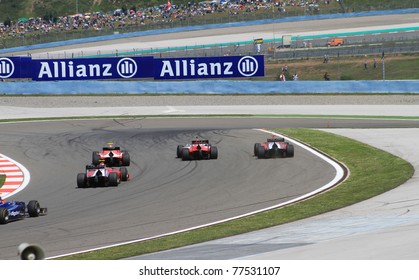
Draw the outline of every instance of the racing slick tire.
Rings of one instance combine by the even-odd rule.
[[[177,148],[177,158],[182,158],[182,153],[184,146],[182,145],[178,145]]]
[[[190,160],[190,153],[188,149],[183,149],[182,154],[182,159],[183,161]]]
[[[118,186],[118,173],[116,172],[111,172],[109,175],[109,186]]]
[[[294,146],[290,144],[288,144],[286,148],[286,156],[289,157],[294,157]]]
[[[122,166],[129,166],[130,164],[130,156],[128,152],[124,152],[122,155]]]
[[[259,146],[258,149],[257,157],[258,159],[262,159],[265,158],[265,148],[263,146]]]
[[[9,220],[9,213],[8,209],[4,208],[0,208],[0,224],[7,224]]]
[[[211,146],[210,153],[210,159],[217,159],[218,157],[218,148],[215,146]]]
[[[261,144],[259,143],[255,143],[254,146],[254,156],[258,157],[256,156],[258,156],[259,146],[261,146]]]
[[[121,181],[128,181],[129,176],[127,168],[123,167],[120,169],[121,175]]]
[[[84,173],[78,173],[77,178],[77,184],[78,188],[86,188],[87,186],[87,175]]]
[[[40,215],[41,209],[40,211],[40,206],[39,202],[35,200],[30,200],[27,206],[28,213],[30,217],[37,217]]]
[[[94,151],[93,153],[92,151],[92,164],[97,166],[98,165],[100,164],[100,156],[98,151]]]

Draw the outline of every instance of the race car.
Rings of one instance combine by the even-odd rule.
[[[117,146],[113,146],[113,143],[108,143],[108,147],[103,147],[101,152],[95,150],[92,154],[92,164],[95,165],[99,165],[101,161],[105,162],[106,166],[112,167],[117,166],[129,166],[130,164],[130,156],[128,152],[120,149],[121,148]]]
[[[254,143],[254,154],[258,159],[267,158],[293,157],[294,157],[294,146],[288,142],[286,142],[284,138],[268,138],[266,142],[260,143]]]
[[[42,215],[46,215],[47,211],[47,208],[41,208],[39,202],[35,200],[32,200],[27,203],[20,201],[13,201],[7,202],[0,198],[0,224],[6,224],[11,221],[19,220],[23,219],[27,217],[37,217]]]
[[[78,188],[96,187],[118,186],[121,181],[128,181],[129,175],[127,168],[123,167],[119,168],[108,167],[103,163],[97,165],[86,165],[86,173],[78,173],[77,178],[77,184]]]
[[[180,158],[184,161],[189,160],[212,159],[218,159],[218,150],[216,146],[209,144],[209,140],[196,139],[192,140],[191,144],[186,144],[185,146],[181,145],[177,145],[177,157]]]

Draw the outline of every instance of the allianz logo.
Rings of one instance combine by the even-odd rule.
[[[8,58],[0,58],[0,78],[8,78],[13,75],[15,67],[13,61]]]
[[[53,78],[107,78],[115,76],[125,78],[131,78],[137,73],[138,67],[136,61],[131,58],[122,58],[117,63],[114,71],[112,63],[89,63],[85,64],[79,63],[75,64],[74,61],[69,60],[55,61],[40,61],[41,66],[38,75],[38,79]]]
[[[237,64],[231,61],[217,62],[206,62],[204,61],[198,62],[194,59],[162,60],[162,66],[160,72],[159,77],[187,77],[224,76],[232,76],[237,72],[244,76],[252,76],[256,74],[258,70],[258,62],[253,56],[246,56],[241,58]]]

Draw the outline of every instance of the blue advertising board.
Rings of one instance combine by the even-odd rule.
[[[31,76],[31,65],[32,61],[30,57],[0,57],[0,79],[4,79],[25,78],[30,78]]]
[[[260,55],[256,56],[234,56],[212,57],[180,58],[155,59],[152,57],[127,57],[93,58],[55,59],[33,59],[30,57],[9,57],[0,58],[0,79],[17,78],[27,78],[36,81],[81,80],[126,79],[153,78],[157,80],[190,79],[225,78],[255,77],[264,76],[264,57]]]
[[[123,57],[119,58],[99,58],[67,59],[56,59],[34,60],[32,62],[32,79],[40,81],[55,80],[82,80],[93,79],[97,80],[106,79],[120,79],[153,78],[153,57]]]
[[[155,71],[154,76],[155,79],[195,79],[218,78],[228,78],[251,77],[264,76],[264,60],[263,56],[260,55],[256,56],[233,56],[213,57],[179,58],[155,59],[154,67]]]

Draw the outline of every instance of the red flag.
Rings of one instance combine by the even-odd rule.
[[[171,4],[170,0],[168,0],[166,8],[168,10],[170,10],[171,6]]]

